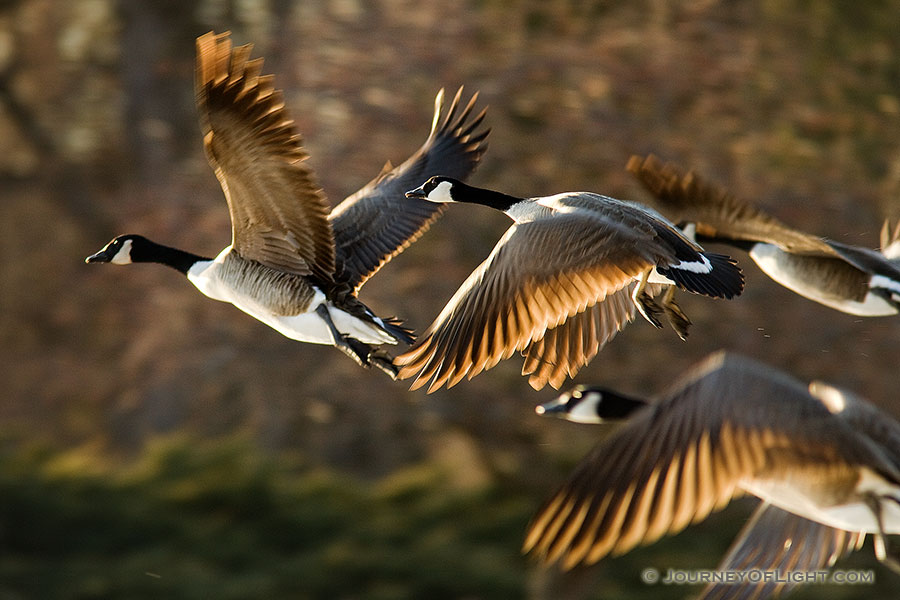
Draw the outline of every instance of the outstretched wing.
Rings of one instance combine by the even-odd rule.
[[[636,313],[636,307],[630,296],[636,282],[608,294],[605,299],[569,318],[560,325],[547,331],[544,336],[530,344],[523,352],[525,359],[522,370],[522,375],[529,375],[529,384],[536,389],[541,389],[548,383],[555,389],[559,389],[567,377],[574,377],[580,369],[593,359],[603,346],[607,343],[633,319]],[[662,287],[651,284],[653,288]]]
[[[549,219],[513,225],[499,241],[490,255],[466,280],[433,323],[410,350],[396,359],[402,379],[416,377],[411,389],[419,388],[430,381],[429,393],[444,385],[451,387],[465,377],[471,378],[544,337],[546,330],[555,328],[626,287],[637,276],[664,260],[672,260],[671,253],[646,232],[622,226],[600,217],[588,227],[583,227],[586,214],[562,214]],[[584,319],[602,319],[605,313],[601,310],[579,320],[564,336],[576,331],[583,336],[597,331],[597,340],[609,339],[608,327],[618,328],[628,315],[615,310],[614,324],[589,322]],[[576,371],[585,354],[583,349],[567,352],[565,369]],[[547,353],[545,348],[535,347],[527,364]],[[554,378],[541,376],[530,381],[537,388]],[[614,306],[622,305],[618,296]],[[560,348],[554,339],[553,348]]]
[[[656,207],[674,223],[696,223],[698,235],[716,238],[770,243],[794,253],[837,257],[835,251],[822,239],[791,228],[743,200],[739,199],[723,188],[704,179],[692,171],[686,173],[671,163],[664,164],[652,154],[644,158],[632,155],[626,167],[654,197]]]
[[[406,198],[405,193],[434,175],[444,175],[464,180],[474,171],[486,149],[489,129],[479,129],[485,117],[486,108],[470,119],[478,96],[474,94],[465,106],[461,106],[463,88],[460,87],[442,120],[444,97],[443,89],[437,94],[431,133],[417,152],[393,170],[388,166],[376,178],[336,207],[329,216],[335,235],[338,269],[336,278],[358,291],[368,278],[422,235],[444,210],[444,205],[413,198]]]
[[[334,245],[327,204],[310,168],[305,162],[307,156],[293,122],[285,109],[281,92],[274,89],[272,75],[261,75],[262,59],[248,60],[252,45],[241,46],[233,49],[229,33],[217,34],[211,32],[197,38],[197,101],[207,157],[225,193],[232,221],[233,249],[243,257],[279,270],[299,275],[315,274],[329,280],[334,270]]]

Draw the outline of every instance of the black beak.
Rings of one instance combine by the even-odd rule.
[[[412,198],[425,199],[427,198],[427,194],[424,189],[424,185],[420,187],[415,189],[407,192],[405,194],[407,198]]]
[[[558,398],[549,402],[536,406],[535,411],[538,415],[545,415],[556,416],[560,414],[564,415],[567,411],[567,404],[565,400],[562,401]]]
[[[106,247],[98,252],[85,258],[85,263],[105,263],[110,262],[111,258]]]

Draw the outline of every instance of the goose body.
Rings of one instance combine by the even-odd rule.
[[[179,271],[208,298],[228,302],[290,338],[305,342],[334,345],[365,366],[373,365],[393,376],[397,375],[392,359],[371,346],[414,341],[410,331],[393,318],[379,318],[356,297],[366,280],[426,231],[441,212],[441,206],[405,197],[404,192],[421,179],[440,172],[453,172],[464,178],[474,170],[486,148],[487,130],[478,131],[485,113],[471,117],[477,94],[463,107],[460,88],[445,115],[443,89],[436,98],[431,132],[419,150],[397,168],[388,165],[375,179],[330,211],[311,168],[306,164],[307,155],[271,75],[261,75],[262,59],[249,60],[251,45],[233,48],[228,34],[208,33],[197,39],[197,99],[207,156],[225,194],[232,220],[232,243],[212,259],[156,243],[134,233],[117,237],[85,261],[123,265],[139,262],[159,262]]]
[[[774,281],[804,297],[839,311],[859,316],[888,316],[897,314],[900,301],[900,268],[895,276],[888,276],[867,272],[869,268],[874,268],[882,259],[875,256],[869,267],[859,268],[840,254],[851,255],[856,248],[850,247],[839,253],[839,257],[802,255],[787,251],[775,244],[758,241],[750,246],[748,254],[761,270]],[[850,294],[851,289],[859,290]]]
[[[748,493],[760,497],[767,504],[818,526],[780,516],[786,527],[800,527],[812,535],[849,539],[843,532],[875,535],[877,557],[896,569],[900,564],[887,550],[886,535],[900,533],[900,425],[868,403],[846,392],[819,382],[806,385],[755,361],[719,352],[707,359],[657,402],[642,407],[635,399],[622,400],[616,393],[598,389],[581,390],[540,408],[539,412],[584,422],[603,422],[604,415],[616,411],[628,422],[587,456],[564,485],[540,509],[529,527],[524,549],[536,551],[548,561],[562,559],[564,567],[596,561],[610,553],[619,554],[678,531],[726,505],[733,497]],[[749,540],[784,534],[746,529],[731,554],[747,556]],[[809,561],[831,560],[832,553]],[[775,542],[762,545],[774,551]],[[770,557],[758,556],[763,565]]]
[[[388,325],[368,311],[365,318],[358,317],[336,306],[319,287],[302,278],[286,277],[283,273],[255,265],[239,258],[228,246],[213,261],[197,261],[188,271],[187,277],[203,294],[212,299],[230,303],[239,309],[273,328],[289,338],[307,343],[333,344],[333,337],[326,321],[315,310],[325,307],[338,331],[364,343],[375,344],[395,344],[398,340],[389,332]]]
[[[887,316],[897,314],[900,309],[900,261],[896,260],[900,231],[895,229],[891,238],[886,223],[882,233],[882,252],[815,237],[790,227],[691,172],[686,174],[672,164],[663,164],[653,155],[643,158],[634,155],[626,166],[653,195],[661,211],[678,224],[694,224],[699,242],[721,242],[744,249],[764,273],[778,283],[804,297],[839,311],[859,316]]]
[[[415,377],[413,390],[430,382],[429,393],[445,384],[450,388],[465,377],[471,378],[520,350],[526,358],[523,370],[536,390],[547,384],[557,387],[584,366],[638,311],[658,328],[663,311],[681,337],[686,336],[689,322],[668,291],[661,307],[651,298],[667,285],[714,297],[732,297],[742,292],[742,272],[728,256],[706,253],[657,212],[637,204],[587,192],[572,192],[537,198],[521,198],[470,186],[449,177],[434,177],[407,195],[439,203],[464,202],[481,204],[505,212],[514,222],[487,258],[468,278],[416,344],[397,359],[401,378]]]

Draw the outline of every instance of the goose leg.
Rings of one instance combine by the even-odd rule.
[[[386,353],[380,350],[374,350],[370,348],[370,351],[368,357],[368,364],[377,368],[389,376],[392,380],[396,380],[400,369],[393,363],[393,358]]]
[[[873,494],[867,494],[864,499],[866,504],[874,514],[878,528],[878,533],[874,535],[874,548],[877,559],[893,571],[900,573],[900,557],[891,554],[890,549],[889,540],[885,532],[882,513],[882,507],[880,499]]]
[[[670,285],[663,298],[662,305],[669,322],[681,340],[686,340],[691,324],[690,320],[675,301],[674,297],[676,288]]]
[[[662,314],[663,310],[645,290],[650,272],[650,270],[643,272],[637,285],[632,292],[632,298],[640,314],[649,322],[657,328],[662,328],[662,324],[657,315]]]
[[[398,370],[390,356],[383,352],[374,350],[371,346],[354,338],[341,334],[334,324],[326,305],[321,303],[316,309],[316,313],[320,316],[329,328],[334,346],[339,349],[363,367],[374,366],[389,375],[392,379],[396,379]]]

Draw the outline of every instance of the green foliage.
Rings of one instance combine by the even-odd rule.
[[[91,452],[52,453],[25,449],[0,452],[0,598],[102,599],[179,598],[362,598],[380,600],[408,598],[519,598],[568,597],[684,598],[699,591],[697,586],[647,586],[640,581],[640,572],[649,565],[660,570],[713,568],[755,503],[746,501],[679,534],[571,574],[529,572],[531,562],[517,551],[535,500],[515,485],[491,485],[467,492],[454,489],[439,469],[427,464],[398,471],[380,481],[364,482],[339,473],[312,468],[286,453],[268,457],[240,438],[204,443],[185,437],[174,437],[153,443],[136,462],[124,467],[107,465]],[[869,598],[892,598],[895,577],[875,562],[868,547],[837,567],[876,570],[876,585],[862,589]],[[808,586],[796,598],[854,598],[860,587]],[[540,581],[554,581],[542,596]]]
[[[447,488],[439,471],[425,466],[401,472],[379,482],[365,484],[345,476],[266,458],[243,441],[204,443],[178,438],[154,444],[137,463],[126,469],[96,468],[89,475],[90,455],[7,454],[0,465],[0,597],[85,598],[303,598],[516,597],[523,594],[525,562],[517,552],[530,507],[523,498],[502,497],[493,489],[462,493]]]

